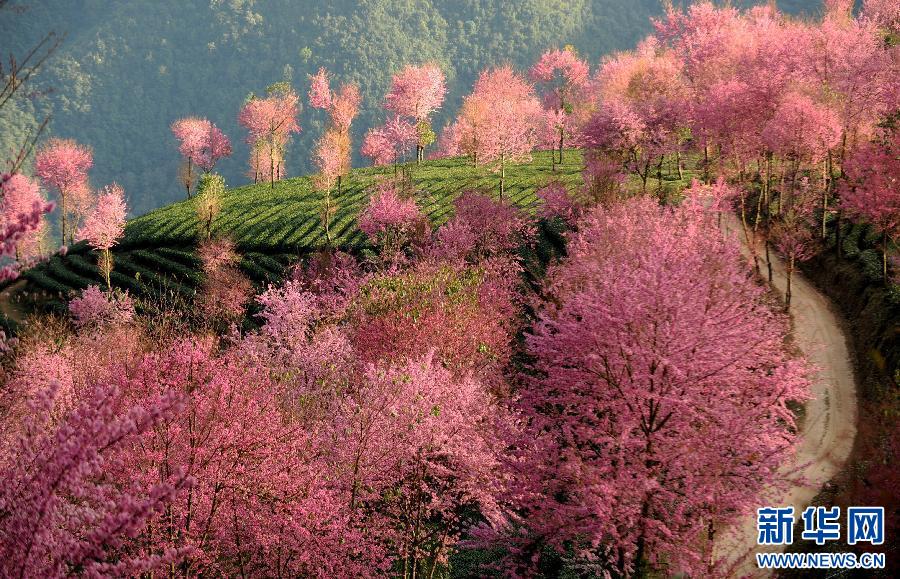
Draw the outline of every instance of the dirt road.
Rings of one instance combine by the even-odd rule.
[[[828,299],[800,274],[795,272],[792,285],[792,310],[795,342],[817,369],[812,385],[812,399],[806,403],[806,415],[798,451],[788,470],[804,465],[799,472],[809,483],[777,494],[763,506],[794,506],[796,519],[829,479],[839,472],[848,459],[856,433],[856,387],[847,342],[841,319]],[[755,512],[729,531],[723,531],[715,547],[716,557],[728,562],[727,567],[733,567],[732,577],[765,577],[769,574],[757,569],[754,553],[769,550],[758,546]],[[783,297],[786,284],[785,266],[780,259],[772,255],[774,286]],[[729,228],[735,235],[740,232],[740,224],[734,218]],[[765,254],[760,250],[760,267],[766,272]]]

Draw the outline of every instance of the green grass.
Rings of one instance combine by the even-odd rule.
[[[267,183],[247,185],[228,190],[224,196],[222,210],[213,225],[213,234],[231,237],[242,256],[240,269],[259,287],[282,280],[286,266],[327,244],[319,215],[323,195],[314,189],[311,177],[298,177],[277,182],[273,188]],[[124,238],[114,250],[113,285],[140,297],[149,297],[165,288],[186,296],[192,296],[201,281],[200,262],[194,251],[198,228],[193,201],[188,200],[166,206],[129,221]],[[409,176],[420,208],[435,227],[452,217],[454,200],[465,190],[478,190],[498,197],[500,176],[484,167],[473,167],[468,159],[457,158],[429,161],[420,166],[408,165]],[[536,153],[531,163],[508,166],[504,199],[528,211],[533,211],[537,203],[535,190],[556,179],[571,189],[582,185],[582,156],[580,151],[570,150],[564,154],[564,163],[552,172],[549,152]],[[372,188],[380,179],[395,175],[394,167],[355,169],[345,181],[341,194],[335,197],[337,208],[331,224],[334,246],[356,254],[367,247],[366,237],[357,228],[357,217],[368,201]],[[24,276],[33,287],[63,299],[91,284],[104,285],[95,254],[81,242],[72,247],[68,255],[54,258],[29,270]]]

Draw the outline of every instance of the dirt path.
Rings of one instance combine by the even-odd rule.
[[[13,300],[14,295],[20,291],[26,284],[26,280],[20,279],[3,290],[0,294],[0,313],[17,323],[24,322],[24,314],[20,307]]]
[[[849,456],[856,433],[856,386],[846,338],[841,319],[828,299],[801,275],[795,272],[792,285],[792,309],[795,342],[817,369],[813,378],[812,399],[806,403],[806,414],[797,455],[785,470],[794,470],[803,465],[799,472],[809,483],[778,494],[761,506],[794,506],[796,520],[826,482],[841,470]],[[722,533],[722,538],[715,544],[716,556],[728,562],[734,577],[765,577],[770,574],[757,569],[754,553],[780,549],[757,546],[756,512],[732,529]],[[774,284],[779,294],[783,297],[786,284],[785,266],[780,259],[772,255]],[[740,232],[740,224],[732,218],[729,229],[736,234]],[[764,251],[760,251],[760,267],[765,273],[766,265]]]

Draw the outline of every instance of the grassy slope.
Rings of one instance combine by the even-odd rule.
[[[214,234],[231,236],[243,255],[242,269],[257,285],[280,279],[286,265],[326,244],[319,216],[322,195],[313,188],[310,177],[297,177],[276,183],[273,190],[268,184],[252,184],[228,190],[223,200],[223,209],[214,224]],[[114,252],[113,284],[140,297],[149,297],[168,290],[190,298],[200,281],[199,264],[194,249],[197,233],[197,219],[192,201],[183,201],[159,209],[129,221],[124,238]],[[473,168],[467,159],[458,158],[431,161],[410,170],[418,204],[435,226],[441,224],[452,215],[454,199],[464,190],[479,189],[497,196],[499,189],[499,177],[484,167]],[[90,284],[102,285],[95,255],[83,243],[75,245],[65,257],[56,256],[24,273],[31,290],[42,290],[51,295],[51,306],[62,307],[64,298]],[[536,153],[532,162],[507,168],[506,200],[531,211],[536,204],[535,189],[556,178],[571,188],[581,185],[581,151],[568,151],[556,172],[551,171],[549,153]],[[393,168],[355,169],[345,183],[332,224],[335,246],[356,253],[366,247],[365,236],[357,229],[356,218],[368,199],[373,184],[380,178],[395,173]]]

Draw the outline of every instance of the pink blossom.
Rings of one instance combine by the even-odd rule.
[[[377,127],[368,130],[365,136],[360,151],[363,156],[370,158],[375,166],[388,165],[395,161],[396,155],[394,144],[385,128],[381,127]]]
[[[83,227],[78,233],[78,238],[86,240],[94,248],[100,250],[109,250],[119,241],[124,234],[126,211],[124,192],[116,183],[105,187],[97,199],[95,210],[87,219]]]
[[[231,144],[228,138],[215,124],[204,118],[189,117],[176,121],[172,126],[172,132],[180,142],[179,150],[184,158],[207,172],[211,171],[220,159],[230,156],[232,152]]]
[[[247,142],[253,146],[251,157],[251,169],[255,182],[266,175],[274,188],[274,181],[284,175],[284,152],[292,134],[299,133],[301,129],[297,121],[299,98],[294,91],[288,88],[280,87],[270,92],[266,98],[252,97],[242,108],[238,117],[238,122],[248,130]],[[262,154],[268,162],[268,167],[259,161]]]
[[[427,63],[420,66],[408,65],[394,75],[390,90],[385,98],[385,108],[399,115],[413,118],[416,122],[427,120],[430,115],[441,106],[447,89],[444,75],[440,68],[435,63]]]
[[[540,199],[542,203],[538,210],[538,216],[546,218],[558,217],[569,224],[574,223],[580,212],[580,208],[576,204],[562,183],[556,182],[552,182],[546,186],[539,188],[536,192],[536,196]]]
[[[82,328],[102,328],[106,326],[130,322],[134,316],[134,307],[133,302],[127,293],[109,292],[102,292],[98,286],[92,285],[82,291],[80,296],[72,299],[69,303],[68,308],[77,327]]]
[[[35,159],[35,172],[47,189],[55,189],[59,197],[61,209],[60,223],[61,239],[61,245],[67,244],[67,236],[75,227],[68,227],[68,221],[71,210],[67,205],[68,200],[73,191],[87,186],[87,172],[93,164],[93,155],[90,149],[72,140],[51,139],[44,147],[37,152]]]
[[[787,403],[808,397],[807,367],[787,355],[783,343],[788,331],[787,320],[762,304],[763,288],[752,282],[737,246],[694,212],[661,208],[654,200],[644,197],[590,212],[570,244],[568,260],[551,271],[547,302],[526,344],[537,362],[522,401],[532,423],[520,441],[525,457],[510,460],[517,481],[527,534],[512,540],[522,550],[536,537],[621,573],[630,573],[639,560],[703,576],[713,562],[702,546],[711,522],[718,527],[755,508],[763,485],[789,486],[779,466],[795,449],[794,416]]]
[[[18,261],[27,263],[40,255],[42,238],[46,225],[43,218],[43,209],[47,204],[36,183],[32,180],[20,174],[14,174],[2,185],[2,204],[0,204],[0,220],[5,228],[23,220],[29,220],[37,205],[41,210],[39,220],[33,229],[21,233],[15,245],[14,253]]]

